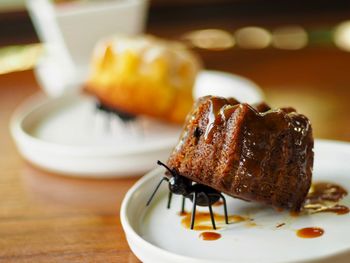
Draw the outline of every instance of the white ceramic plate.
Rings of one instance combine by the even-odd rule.
[[[125,125],[116,118],[109,119],[105,113],[96,113],[93,99],[82,95],[67,95],[49,99],[42,95],[38,95],[31,98],[18,109],[12,117],[11,126],[11,131],[20,152],[26,159],[36,165],[48,170],[68,175],[94,177],[112,177],[138,175],[152,169],[157,159],[161,159],[168,155],[176,143],[181,131],[181,127],[167,124],[146,118],[138,118],[136,122]],[[237,97],[243,102],[254,103],[262,100],[262,93],[256,86],[247,81],[245,82],[239,77],[214,71],[205,71],[200,74],[200,79],[204,77],[209,83],[214,79],[212,91],[217,93],[216,88],[222,86],[228,88],[231,82],[232,92],[221,94]],[[200,91],[202,87],[208,91],[204,84],[201,80],[194,90]]]
[[[287,212],[278,212],[269,207],[227,197],[229,214],[236,214],[254,219],[255,226],[249,222],[233,223],[216,231],[222,235],[221,239],[213,241],[204,241],[199,238],[200,231],[191,231],[181,226],[181,217],[177,214],[180,209],[180,196],[174,196],[170,211],[166,209],[167,191],[166,183],[162,186],[151,206],[146,208],[145,204],[163,174],[163,169],[157,168],[141,179],[129,190],[122,204],[121,213],[121,221],[130,247],[136,256],[143,262],[285,262],[349,262],[350,252],[350,214],[340,215],[325,213],[293,217]],[[314,181],[330,181],[341,185],[346,189],[350,190],[350,144],[341,142],[323,141],[316,141],[315,150]],[[318,238],[306,239],[297,237],[296,230],[305,227],[322,227],[325,231],[324,235]],[[346,196],[341,203],[350,206],[350,197]],[[214,207],[216,213],[223,214],[222,207]],[[187,211],[191,211],[191,202],[187,201]],[[285,223],[284,227],[276,228],[279,223]]]
[[[197,99],[197,98],[208,95],[212,95],[226,97],[234,97],[238,100],[242,102],[246,102],[251,104],[262,101],[263,93],[260,89],[255,83],[250,80],[237,75],[225,72],[210,70],[206,70],[199,73],[196,80],[195,86],[193,90],[193,97]]]
[[[11,131],[19,150],[24,157],[32,163],[48,170],[69,175],[95,177],[107,177],[137,175],[151,169],[154,165],[156,160],[170,153],[171,148],[175,145],[180,132],[180,127],[166,124],[148,119],[138,118],[136,123],[124,125],[117,117],[108,118],[106,114],[95,110],[94,100],[86,96],[64,96],[53,99],[48,99],[42,95],[38,95],[31,98],[16,111],[11,123]]]

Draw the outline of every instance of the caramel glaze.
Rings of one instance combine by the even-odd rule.
[[[253,107],[259,112],[265,112],[271,110],[271,108],[268,104],[264,102],[259,102],[261,103],[254,104]]]
[[[226,99],[213,97],[210,101],[210,108],[208,116],[208,121],[205,132],[204,136],[205,140],[207,143],[211,143],[213,139],[213,136],[218,127],[224,120],[222,115],[224,114],[225,116],[225,111],[223,110],[225,105],[231,105],[238,104],[240,103],[236,100],[232,98]]]
[[[312,212],[310,213],[330,212],[335,213],[341,215],[349,213],[349,208],[343,205],[339,205],[338,202],[344,198],[348,194],[346,190],[342,186],[327,182],[319,182],[313,184],[309,193],[305,201],[304,209]]]
[[[322,236],[324,234],[324,230],[322,228],[316,227],[308,227],[306,228],[298,229],[296,233],[298,237],[305,238],[316,238]]]
[[[213,136],[219,125],[223,124],[225,122],[230,118],[233,113],[240,105],[239,101],[232,98],[225,99],[218,97],[212,97],[210,100],[210,107],[208,117],[208,122],[206,128],[205,135],[205,140],[207,143],[211,143],[213,139]],[[260,103],[252,106],[258,112],[265,112],[271,109],[266,103]]]
[[[217,239],[221,238],[221,234],[214,232],[202,232],[199,236],[202,240],[209,241],[217,240]]]

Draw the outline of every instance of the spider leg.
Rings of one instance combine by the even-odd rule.
[[[212,225],[214,230],[216,230],[215,220],[214,215],[212,209],[212,207],[210,203],[210,199],[208,195],[207,194],[203,192],[207,200],[210,214]]]
[[[220,197],[222,198],[224,206],[225,221],[226,224],[229,224],[228,220],[228,216],[227,209],[226,200],[224,196],[220,193]]]
[[[194,226],[196,211],[197,194],[196,192],[195,192],[194,192],[192,201],[193,203],[193,205],[191,217],[191,230],[193,230]]]
[[[186,197],[182,196],[182,200],[181,213],[183,214],[185,211],[185,198]]]
[[[147,206],[150,204],[155,194],[163,181],[168,181],[170,180],[166,177],[163,177],[158,184],[152,194],[146,205]]]
[[[168,199],[167,208],[168,210],[170,208],[172,197],[172,193],[173,192],[169,191]]]
[[[105,131],[108,133],[112,132],[111,131],[111,118],[112,120],[111,115],[111,113],[107,112],[105,114]]]
[[[111,111],[106,107],[99,101],[97,101],[95,106],[96,112],[96,113],[101,112],[103,112],[105,121],[104,122],[105,130],[108,134],[111,130]]]

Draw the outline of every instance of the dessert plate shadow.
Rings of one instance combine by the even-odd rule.
[[[201,240],[200,235],[203,231],[192,231],[184,226],[182,220],[186,220],[186,216],[179,215],[181,204],[181,197],[174,195],[171,209],[166,209],[167,197],[168,192],[166,182],[162,185],[151,205],[146,207],[147,200],[164,173],[163,168],[157,168],[142,178],[129,190],[123,201],[121,211],[121,221],[130,247],[136,256],[143,262],[257,262],[348,262],[350,254],[350,214],[339,215],[332,213],[307,214],[296,216],[286,211],[277,211],[269,207],[250,202],[246,202],[226,196],[230,218],[230,224],[226,225],[218,220],[219,229],[215,231],[209,230],[220,234],[221,238],[214,241]],[[315,147],[315,161],[313,182],[326,181],[338,184],[350,191],[350,162],[350,144],[332,141],[316,140]],[[318,227],[324,229],[324,234],[317,238],[301,238],[296,235],[296,230],[307,227]],[[223,215],[223,206],[217,206],[213,208],[215,214]],[[346,196],[340,203],[349,207],[350,197]],[[192,203],[187,198],[186,209],[190,213]],[[199,207],[199,212],[207,212],[208,208]],[[207,226],[212,226],[208,220]]]
[[[135,122],[124,123],[116,117],[95,110],[95,102],[93,98],[77,94],[65,95],[55,98],[48,98],[41,93],[30,98],[16,110],[12,117],[10,127],[12,135],[20,152],[24,158],[35,165],[47,170],[71,176],[91,177],[98,178],[139,175],[152,169],[155,165],[156,160],[165,158],[176,144],[181,131],[181,126],[176,126],[148,118],[142,117],[137,118]],[[232,74],[215,71],[204,71],[199,74],[194,90],[194,95],[197,96],[210,94],[235,97],[243,102],[255,103],[263,100],[262,92],[255,84],[248,80]]]

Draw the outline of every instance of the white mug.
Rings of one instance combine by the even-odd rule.
[[[53,4],[51,0],[27,0],[27,7],[36,30],[40,39],[45,45],[45,54],[39,63],[36,72],[38,80],[44,90],[51,96],[58,96],[63,94],[67,88],[82,83],[88,74],[89,64],[93,49],[97,41],[104,37],[118,33],[131,35],[143,33],[146,17],[148,4],[148,0],[115,0],[93,1],[79,1],[57,5]]]

